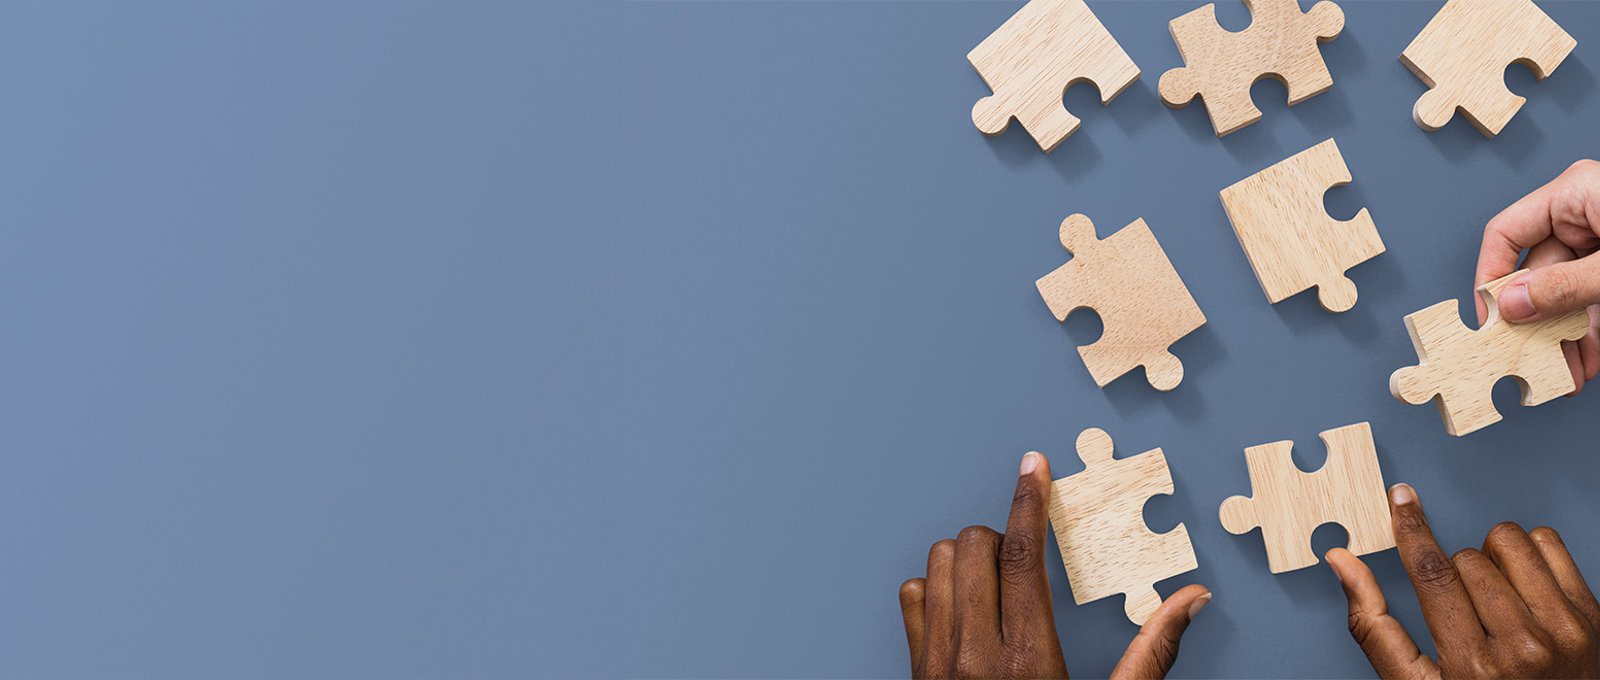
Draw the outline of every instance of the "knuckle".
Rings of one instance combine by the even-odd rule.
[[[1013,500],[1013,507],[1029,507],[1043,504],[1044,500],[1038,487],[1034,484],[1019,484],[1015,492]]]
[[[1521,526],[1517,523],[1513,521],[1503,521],[1493,526],[1488,534],[1492,537],[1498,537],[1503,538],[1518,535],[1525,533]]]
[[[1493,526],[1487,535],[1486,544],[1504,547],[1525,534],[1520,525],[1511,521],[1504,521]]]
[[[998,536],[997,532],[985,526],[977,525],[966,527],[960,531],[956,540],[958,544],[980,544],[991,540]]]
[[[925,579],[921,578],[911,578],[902,583],[899,589],[899,597],[903,603],[914,602],[923,598],[925,584]]]
[[[1358,610],[1349,612],[1348,627],[1350,633],[1359,646],[1365,648],[1370,637],[1374,626],[1371,616],[1363,611]]]
[[[1545,668],[1553,662],[1554,658],[1553,652],[1549,645],[1532,635],[1525,635],[1509,641],[1507,651],[1512,665],[1522,671],[1527,672]]]
[[[1008,575],[1017,575],[1028,571],[1035,567],[1041,556],[1034,547],[1035,542],[1024,536],[1012,535],[1007,538],[1017,540],[1005,540],[1000,547],[997,557],[1001,573]]]
[[[1395,530],[1404,533],[1415,533],[1428,531],[1429,527],[1425,517],[1421,512],[1408,508],[1396,513],[1394,517]]]
[[[1176,660],[1179,652],[1179,638],[1166,634],[1156,635],[1150,646],[1153,655],[1162,666],[1168,666]]]
[[[988,678],[994,673],[986,667],[984,656],[971,646],[964,646],[958,651],[954,664],[955,676],[959,678]]]
[[[1568,168],[1567,172],[1571,172],[1575,174],[1600,174],[1600,162],[1593,159],[1582,159],[1575,162]]]
[[[1537,541],[1551,541],[1559,543],[1561,539],[1557,531],[1552,528],[1545,526],[1540,526],[1529,532],[1529,537]]]
[[[1550,304],[1563,308],[1570,307],[1578,302],[1581,283],[1577,274],[1564,267],[1552,267],[1545,271],[1540,282],[1544,295]]]
[[[1486,650],[1481,650],[1466,655],[1465,662],[1467,672],[1465,676],[1480,678],[1499,678],[1507,676],[1507,672],[1503,669],[1503,665],[1495,655]]]
[[[1002,668],[998,669],[1005,678],[1035,678],[1042,677],[1045,672],[1040,661],[1041,655],[1038,651],[1038,645],[1031,642],[1027,642],[1018,646],[1014,652],[1008,655]]]
[[[944,539],[933,544],[930,548],[929,555],[930,561],[948,559],[953,558],[955,547],[955,541],[950,539]]]
[[[1545,624],[1555,647],[1564,652],[1575,653],[1590,649],[1594,643],[1594,633],[1584,618],[1575,611],[1569,609],[1552,616]]]
[[[1445,589],[1455,586],[1459,581],[1459,575],[1452,560],[1439,551],[1429,551],[1418,557],[1412,566],[1411,573],[1413,580],[1420,586],[1436,589]]]

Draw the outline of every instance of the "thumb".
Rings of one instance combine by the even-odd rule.
[[[1498,307],[1503,318],[1516,323],[1523,323],[1556,317],[1600,302],[1600,254],[1593,254],[1582,258],[1535,268],[1515,278],[1498,295]]]
[[[1203,586],[1195,584],[1184,587],[1168,598],[1144,624],[1110,675],[1112,680],[1140,680],[1164,678],[1176,660],[1181,637],[1192,619],[1212,598],[1211,592]]]
[[[1349,631],[1381,678],[1417,679],[1440,677],[1435,661],[1422,653],[1414,641],[1397,620],[1389,614],[1386,601],[1375,576],[1361,560],[1344,548],[1335,548],[1326,555],[1326,561],[1339,579],[1349,602]]]

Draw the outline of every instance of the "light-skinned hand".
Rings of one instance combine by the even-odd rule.
[[[1531,270],[1511,282],[1498,298],[1502,318],[1517,323],[1554,317],[1578,309],[1588,308],[1591,325],[1588,335],[1576,342],[1563,343],[1575,385],[1574,395],[1600,372],[1600,277],[1600,185],[1600,162],[1585,159],[1572,165],[1557,178],[1515,203],[1487,222],[1475,276],[1475,287],[1518,270],[1518,259],[1527,251],[1522,267]],[[1478,323],[1486,321],[1486,304],[1477,299]]]

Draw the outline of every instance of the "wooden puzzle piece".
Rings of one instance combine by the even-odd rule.
[[[1253,16],[1251,25],[1238,33],[1221,28],[1215,18],[1215,4],[1208,4],[1172,20],[1168,27],[1186,65],[1163,73],[1158,84],[1161,99],[1171,108],[1184,108],[1198,95],[1204,102],[1219,138],[1260,120],[1262,113],[1251,101],[1250,87],[1261,78],[1271,77],[1286,85],[1290,106],[1331,89],[1333,82],[1317,45],[1335,39],[1342,31],[1345,16],[1339,6],[1330,0],[1319,2],[1308,12],[1301,13],[1298,0],[1242,0]]]
[[[1324,210],[1323,197],[1328,189],[1350,183],[1351,176],[1334,140],[1329,139],[1222,190],[1219,194],[1235,232],[1270,303],[1275,303],[1315,286],[1319,302],[1327,311],[1342,312],[1352,308],[1357,299],[1357,290],[1344,271],[1385,251],[1384,245],[1368,212],[1364,207],[1349,221],[1332,220]]]
[[[1260,526],[1266,548],[1269,568],[1275,574],[1315,565],[1318,559],[1310,547],[1311,535],[1318,526],[1332,521],[1346,528],[1350,552],[1360,555],[1395,547],[1388,503],[1369,423],[1363,422],[1320,433],[1327,450],[1326,462],[1316,473],[1301,473],[1292,459],[1293,441],[1274,442],[1245,449],[1253,497],[1234,496],[1225,500],[1220,507],[1220,520],[1227,532],[1243,535]]]
[[[978,100],[972,111],[973,122],[982,133],[991,137],[1003,134],[1012,118],[1017,119],[1047,154],[1079,127],[1080,120],[1065,109],[1063,99],[1065,90],[1076,83],[1091,82],[1098,88],[1104,106],[1140,77],[1138,68],[1082,0],[1031,0],[967,55],[970,62],[995,94]]]
[[[1419,365],[1400,368],[1390,376],[1389,387],[1393,397],[1415,406],[1433,398],[1440,412],[1449,436],[1463,436],[1499,421],[1502,417],[1493,404],[1491,392],[1495,381],[1513,375],[1521,390],[1523,406],[1535,406],[1571,392],[1576,387],[1560,343],[1582,339],[1589,329],[1589,317],[1585,309],[1530,323],[1516,324],[1500,321],[1497,295],[1513,279],[1527,270],[1522,270],[1479,286],[1477,292],[1488,308],[1487,322],[1475,331],[1460,321],[1455,300],[1444,301],[1406,316],[1405,323],[1419,358]]]
[[[1053,481],[1048,512],[1077,605],[1119,594],[1126,594],[1125,613],[1134,624],[1142,625],[1162,602],[1154,583],[1198,568],[1197,561],[1186,527],[1182,524],[1163,534],[1151,533],[1143,518],[1143,506],[1154,495],[1170,495],[1175,491],[1164,453],[1158,448],[1126,459],[1113,459],[1113,441],[1105,431],[1093,428],[1082,431],[1077,440],[1077,452],[1087,468],[1082,472]]]
[[[1438,130],[1458,111],[1485,136],[1491,138],[1499,133],[1527,100],[1510,92],[1503,79],[1506,67],[1514,62],[1528,67],[1539,81],[1550,75],[1576,46],[1576,41],[1530,0],[1449,0],[1405,49],[1398,59],[1430,88],[1415,102],[1413,120],[1426,131]]]
[[[1097,239],[1092,221],[1080,213],[1063,220],[1059,232],[1062,245],[1074,256],[1070,261],[1037,281],[1037,288],[1058,322],[1077,309],[1091,308],[1101,317],[1103,333],[1095,343],[1079,347],[1079,352],[1096,384],[1100,387],[1142,365],[1148,382],[1157,390],[1172,390],[1183,378],[1183,364],[1167,350],[1170,345],[1205,323],[1205,317],[1142,218],[1103,240]]]

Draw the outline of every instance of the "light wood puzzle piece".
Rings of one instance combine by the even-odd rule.
[[[1419,359],[1419,365],[1397,369],[1390,377],[1389,387],[1393,397],[1416,406],[1432,398],[1438,407],[1449,436],[1463,436],[1499,421],[1502,417],[1493,404],[1491,392],[1495,381],[1512,375],[1520,387],[1524,406],[1536,406],[1571,392],[1575,386],[1561,343],[1581,339],[1589,330],[1589,317],[1585,309],[1530,323],[1514,324],[1500,320],[1497,299],[1499,292],[1523,270],[1481,285],[1476,291],[1488,307],[1487,321],[1478,330],[1469,329],[1460,319],[1455,300],[1444,301],[1406,316],[1405,323]]]
[[[1125,614],[1135,624],[1142,625],[1162,602],[1154,583],[1198,568],[1188,531],[1182,523],[1164,534],[1151,533],[1143,518],[1143,506],[1154,495],[1170,495],[1175,491],[1165,456],[1159,448],[1124,459],[1113,459],[1113,439],[1104,431],[1093,427],[1082,432],[1077,439],[1077,453],[1087,467],[1083,472],[1053,481],[1049,514],[1076,604],[1082,604],[1118,594],[1126,595]]]
[[[1385,251],[1384,245],[1367,210],[1363,208],[1349,221],[1332,220],[1324,209],[1323,196],[1328,189],[1350,183],[1352,177],[1333,139],[1329,139],[1222,190],[1219,194],[1235,232],[1270,303],[1275,303],[1315,286],[1320,304],[1329,311],[1342,312],[1352,308],[1357,299],[1357,289],[1344,271]]]
[[[1003,134],[1012,118],[1017,119],[1047,154],[1079,127],[1080,120],[1065,109],[1062,98],[1067,87],[1089,81],[1099,89],[1103,105],[1110,102],[1139,77],[1139,69],[1082,0],[1031,0],[967,55],[970,62],[995,94],[976,101],[971,118],[982,133],[991,137]]]
[[[1144,367],[1147,380],[1156,390],[1171,390],[1183,380],[1183,364],[1167,349],[1170,345],[1205,323],[1204,316],[1144,221],[1140,218],[1106,239],[1097,240],[1093,223],[1080,213],[1063,220],[1059,232],[1062,245],[1074,256],[1070,261],[1037,281],[1036,286],[1058,322],[1077,309],[1091,308],[1101,317],[1103,333],[1095,343],[1079,347],[1079,353],[1098,387],[1138,367]]]
[[[1418,98],[1413,110],[1414,121],[1427,132],[1439,129],[1458,111],[1485,136],[1491,138],[1499,133],[1527,100],[1510,92],[1504,81],[1504,70],[1514,62],[1528,67],[1539,81],[1550,75],[1576,46],[1576,41],[1530,0],[1449,0],[1405,49],[1398,59],[1431,89]]]
[[[1171,108],[1184,108],[1198,95],[1204,102],[1218,138],[1258,121],[1262,114],[1249,97],[1251,86],[1263,77],[1271,77],[1286,85],[1290,106],[1331,89],[1333,82],[1317,45],[1337,38],[1344,25],[1344,15],[1339,6],[1330,0],[1319,2],[1308,12],[1301,13],[1297,0],[1243,0],[1252,15],[1252,24],[1242,32],[1232,32],[1220,27],[1215,18],[1215,4],[1208,4],[1172,20],[1168,27],[1186,65],[1163,73],[1158,84],[1161,99]]]
[[[1245,534],[1260,526],[1266,548],[1269,568],[1275,574],[1315,565],[1318,559],[1309,546],[1315,528],[1330,521],[1342,525],[1348,534],[1348,550],[1359,555],[1395,547],[1388,503],[1369,423],[1363,422],[1320,433],[1328,453],[1324,466],[1314,473],[1302,473],[1292,460],[1292,441],[1273,442],[1245,449],[1253,497],[1232,496],[1220,506],[1220,523],[1232,534]]]

